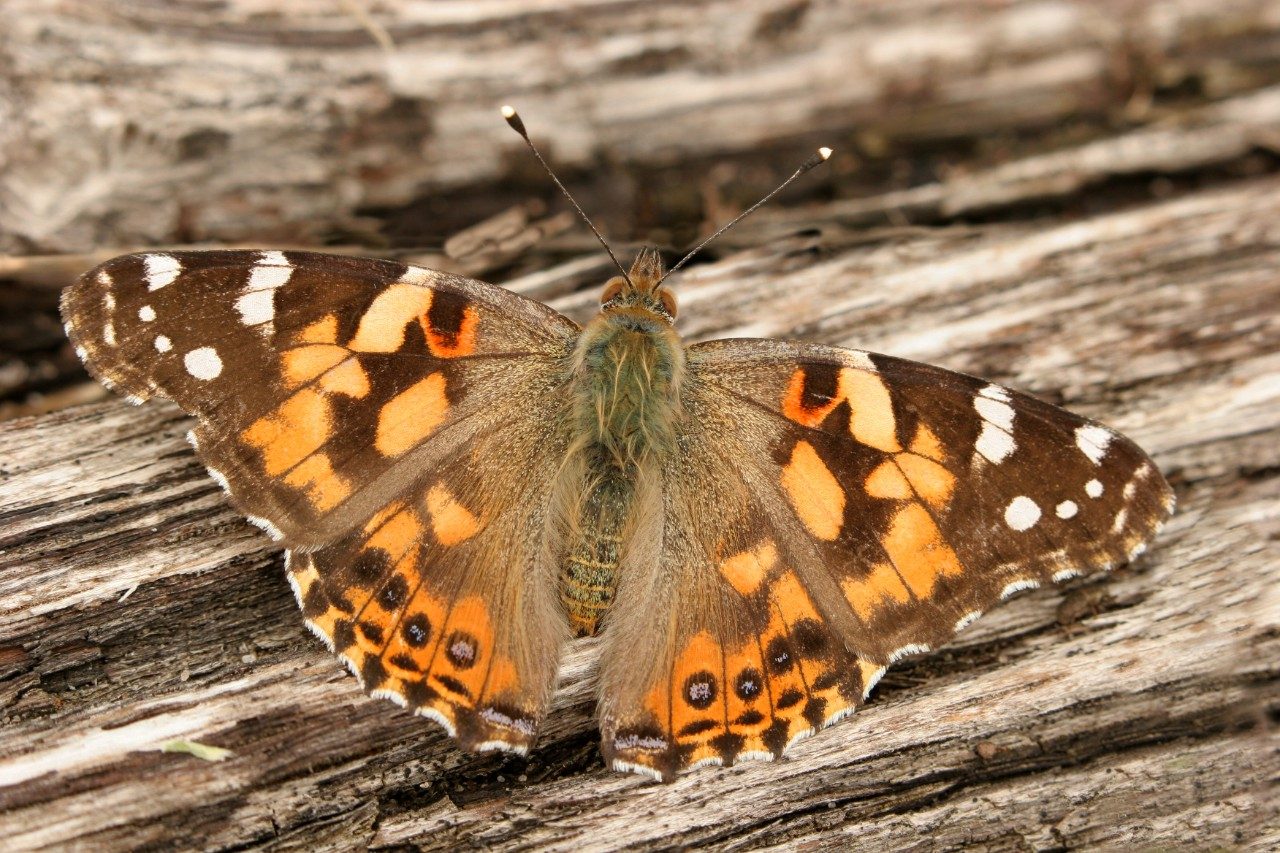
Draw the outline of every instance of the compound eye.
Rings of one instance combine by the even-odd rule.
[[[677,304],[675,294],[664,288],[659,290],[658,296],[663,307],[667,314],[673,319],[677,316]]]
[[[600,302],[604,304],[609,302],[620,295],[625,286],[625,280],[616,276],[607,282],[601,295]]]

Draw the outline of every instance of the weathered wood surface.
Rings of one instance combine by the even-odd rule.
[[[653,2],[383,4],[362,23],[355,3],[94,4],[7,0],[0,46],[0,250],[80,253],[0,256],[0,396],[14,413],[99,401],[0,426],[0,848],[280,849],[531,848],[578,850],[672,846],[895,849],[1276,848],[1280,688],[1280,8],[1262,0],[980,3]],[[543,742],[529,762],[459,754],[431,723],[369,698],[303,627],[271,543],[233,514],[181,439],[188,422],[167,404],[133,409],[84,385],[55,317],[57,290],[96,257],[138,246],[208,240],[304,245],[339,238],[343,250],[403,257],[501,280],[582,320],[610,268],[587,233],[543,209],[510,213],[442,249],[419,250],[467,224],[551,192],[493,109],[513,99],[588,206],[618,235],[678,242],[727,215],[816,144],[834,144],[843,155],[787,197],[831,200],[761,211],[680,278],[681,330],[692,339],[749,333],[847,344],[933,362],[1024,388],[1118,427],[1150,450],[1179,493],[1180,511],[1147,557],[1107,578],[1025,595],[987,615],[950,647],[893,669],[855,717],[798,746],[784,763],[702,771],[663,787],[602,769],[591,714],[590,644],[572,648]],[[222,764],[156,750],[171,737],[232,749]],[[396,245],[376,249],[380,223]]]
[[[1103,3],[1054,0],[877,0],[849,3],[802,0],[562,0],[419,3],[348,0],[102,3],[97,0],[4,0],[0,42],[0,251],[70,251],[126,243],[261,239],[289,243],[370,230],[360,212],[404,207],[392,230],[432,239],[538,193],[551,198],[544,179],[494,113],[505,100],[518,104],[551,157],[573,179],[597,176],[581,193],[616,233],[689,225],[710,162],[771,166],[734,182],[743,199],[772,178],[774,164],[825,143],[859,151],[866,169],[847,158],[843,182],[853,185],[895,170],[945,172],[958,158],[938,150],[961,139],[972,157],[999,161],[1040,134],[1070,138],[1090,128],[1157,119],[1173,105],[1249,91],[1276,77],[1280,24],[1274,0],[1112,0]]]
[[[635,845],[954,847],[1065,849],[1083,846],[1236,844],[1261,848],[1280,839],[1272,808],[1280,637],[1276,538],[1280,513],[1280,177],[1262,176],[1086,217],[864,235],[861,243],[824,251],[821,239],[805,234],[699,266],[680,279],[685,333],[694,338],[740,333],[804,337],[921,358],[1023,387],[1114,424],[1147,447],[1179,491],[1180,511],[1148,557],[1100,581],[1027,595],[989,614],[950,648],[893,670],[860,714],[797,747],[786,762],[698,772],[666,787],[604,771],[597,756],[590,704],[589,645],[573,649],[541,747],[525,762],[459,754],[431,723],[369,698],[302,627],[275,552],[262,535],[234,516],[184,444],[185,420],[172,407],[108,402],[0,425],[4,458],[0,486],[0,831],[14,849],[50,846],[323,849],[481,846],[590,850]],[[222,764],[156,751],[177,736],[232,749]],[[586,312],[594,295],[579,291],[550,300],[571,315]],[[512,285],[533,293],[553,286],[553,275]]]

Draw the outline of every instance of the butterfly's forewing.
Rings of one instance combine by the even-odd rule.
[[[357,525],[387,503],[399,486],[404,468],[430,466],[468,430],[474,430],[531,380],[527,374],[565,354],[577,328],[552,310],[495,287],[448,274],[390,262],[297,252],[213,251],[139,254],[117,258],[88,273],[64,293],[63,310],[70,336],[94,376],[137,400],[164,395],[201,419],[195,434],[203,460],[224,478],[241,510],[281,531],[292,545],[320,543]]]
[[[779,756],[788,744],[851,711],[894,659],[937,647],[994,604],[1019,590],[1114,566],[1141,550],[1173,508],[1173,493],[1147,456],[1123,435],[1022,394],[931,366],[837,348],[766,341],[719,341],[691,347],[683,393],[687,418],[681,456],[672,458],[661,475],[665,492],[654,600],[672,602],[669,621],[638,608],[616,612],[607,649],[638,645],[667,650],[646,667],[608,656],[602,670],[604,749],[616,766],[667,777],[694,764]]]
[[[555,413],[533,408],[562,384],[578,327],[550,309],[488,284],[403,264],[299,252],[212,251],[138,254],[113,259],[87,274],[64,293],[63,310],[70,337],[93,375],[136,400],[166,396],[199,419],[193,435],[200,455],[240,509],[291,547],[290,576],[310,623],[362,677],[367,687],[400,700],[456,729],[473,745],[520,748],[527,744],[554,677],[557,643],[567,628],[554,606],[554,583],[537,530],[565,437]],[[513,604],[539,616],[532,626],[493,614]]]

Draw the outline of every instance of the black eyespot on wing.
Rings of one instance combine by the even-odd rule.
[[[382,628],[378,625],[372,622],[365,620],[358,622],[358,628],[361,634],[371,643],[375,645],[382,645],[384,637]]]
[[[390,568],[390,560],[386,552],[379,548],[369,548],[359,552],[351,564],[351,575],[360,586],[369,587],[381,581],[386,575]]]
[[[707,708],[714,702],[717,693],[715,677],[709,672],[701,671],[688,677],[683,688],[683,695],[687,703],[693,707],[700,710]]]
[[[766,649],[766,664],[771,674],[776,675],[781,675],[790,671],[794,664],[794,656],[789,643],[782,636],[776,636],[769,643]]]
[[[796,622],[790,629],[791,637],[800,655],[804,657],[813,658],[822,656],[827,651],[828,641],[827,633],[819,621],[807,618]]]
[[[404,641],[411,647],[420,647],[426,644],[431,636],[431,624],[425,614],[418,613],[412,616],[404,621],[401,631]]]
[[[407,597],[408,589],[408,584],[402,576],[397,574],[387,581],[379,593],[378,599],[383,608],[389,611],[395,611],[401,606]]]
[[[445,645],[446,656],[455,668],[462,670],[468,669],[475,665],[478,655],[478,642],[475,637],[465,632],[455,631],[448,638]]]
[[[751,702],[761,695],[763,679],[762,675],[756,668],[749,668],[740,672],[735,680],[735,691],[737,696],[744,701]]]

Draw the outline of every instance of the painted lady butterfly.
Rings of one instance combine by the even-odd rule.
[[[657,253],[647,250],[605,286],[600,314],[583,328],[542,305],[493,285],[399,263],[278,250],[138,253],[107,261],[65,291],[62,307],[69,335],[91,373],[135,402],[167,396],[198,419],[191,443],[238,508],[285,546],[288,576],[309,626],[348,664],[367,690],[434,719],[468,749],[527,752],[549,705],[562,645],[572,635],[602,634],[599,704],[604,756],[611,767],[668,780],[689,767],[779,757],[797,741],[853,712],[893,661],[939,647],[993,605],[1018,591],[1112,567],[1138,554],[1173,509],[1173,493],[1138,446],[1104,426],[983,380],[887,356],[815,344],[743,339],[684,345],[672,326],[677,308]]]

